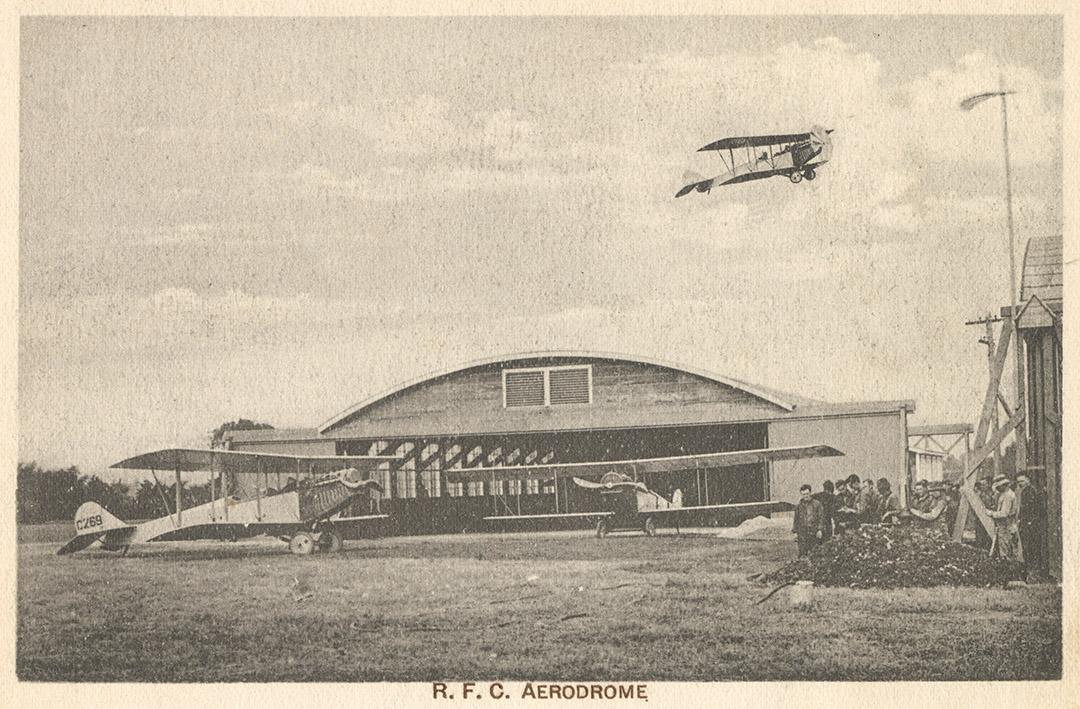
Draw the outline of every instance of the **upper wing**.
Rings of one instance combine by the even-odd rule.
[[[457,469],[446,471],[448,482],[458,482],[512,480],[551,480],[559,474],[581,477],[598,477],[610,472],[620,472],[627,475],[678,472],[700,468],[714,468],[753,464],[771,461],[845,455],[831,446],[816,444],[802,446],[736,451],[697,455],[601,462],[592,462]]]
[[[805,141],[810,138],[811,133],[802,133],[798,134],[786,134],[751,136],[745,136],[724,138],[713,142],[699,149],[699,151],[722,150],[750,147],[757,147]]]
[[[121,469],[189,472],[198,471],[221,471],[240,474],[320,474],[353,467],[361,471],[373,470],[382,462],[397,459],[389,456],[303,456],[219,449],[190,449],[174,448],[149,452],[120,461],[109,467]]]

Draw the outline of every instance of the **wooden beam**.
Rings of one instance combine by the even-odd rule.
[[[976,450],[974,454],[965,461],[965,482],[970,479],[978,468],[1001,444],[1007,436],[1023,423],[1024,419],[1022,412],[1018,412],[991,436],[990,440]]]
[[[997,395],[997,400],[1007,416],[1010,417],[1013,415],[1013,411],[999,391]]]
[[[958,510],[953,532],[954,541],[962,541],[963,533],[967,523],[967,515],[972,508],[967,496],[968,491],[973,492],[971,478],[981,465],[1000,445],[1005,438],[1023,422],[1023,414],[1018,412],[1002,427],[998,429],[987,443],[981,447],[972,455],[965,456],[965,470],[961,489],[963,493]],[[988,515],[985,520],[979,517],[990,536],[994,535],[992,520],[987,524]]]
[[[1002,373],[1013,332],[1013,324],[1011,320],[1004,320],[991,366],[989,380],[976,432],[975,449],[981,448],[985,442],[989,427],[996,405],[996,399],[999,393]]]
[[[908,429],[909,436],[937,435],[957,435],[974,432],[974,427],[968,423],[953,423],[946,424],[915,426],[910,426]]]
[[[963,518],[964,526],[961,525],[961,517],[959,511],[955,522],[953,536],[955,541],[963,541],[963,534],[966,523],[966,510],[969,509],[975,512],[978,520],[983,526],[992,540],[996,537],[995,526],[980,498],[975,494],[974,489],[966,486],[961,488],[961,509],[966,509]]]

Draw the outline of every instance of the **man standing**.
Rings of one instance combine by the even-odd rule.
[[[916,498],[910,510],[916,528],[928,533],[947,535],[947,522],[946,515],[947,503],[944,497],[943,487],[939,484],[928,486],[925,481],[918,481],[915,486],[915,492]]]
[[[1026,569],[1026,574],[1029,579],[1042,577],[1044,573],[1043,562],[1043,542],[1045,531],[1045,500],[1040,489],[1033,485],[1026,474],[1020,474],[1017,479],[1020,506],[1019,513],[1019,532]]]
[[[989,488],[987,479],[977,479],[974,484],[974,490],[981,503],[986,510],[996,509],[996,503],[993,492]],[[992,544],[991,537],[976,515],[969,516],[969,524],[973,523],[975,532],[976,547],[988,552],[991,550]]]
[[[880,499],[880,521],[889,524],[893,524],[897,522],[897,518],[900,512],[899,501],[895,493],[891,490],[891,486],[887,478],[880,478],[877,483],[877,488]]]
[[[825,541],[831,538],[833,531],[835,513],[838,508],[838,501],[834,491],[833,481],[825,480],[823,484],[823,490],[813,495],[814,499],[821,503],[824,515],[822,540]]]
[[[823,535],[824,519],[824,511],[821,503],[810,495],[812,490],[811,485],[805,484],[800,487],[801,498],[795,509],[793,527],[793,533],[797,534],[798,552],[799,557],[806,556],[819,543]]]
[[[878,496],[874,489],[873,479],[869,477],[860,484],[858,476],[853,475],[848,478],[850,488],[853,482],[858,490],[855,507],[859,523],[864,524],[875,524],[880,522],[879,503]]]
[[[998,475],[993,480],[992,487],[998,493],[997,508],[987,512],[994,519],[996,536],[994,545],[996,557],[1004,560],[1017,561],[1024,561],[1019,536],[1019,503],[1013,490],[1010,480],[1004,475]]]
[[[945,497],[947,505],[946,513],[947,527],[947,531],[950,536],[953,535],[955,523],[958,513],[960,498],[959,484],[951,483],[945,483],[944,486]]]
[[[854,517],[855,513],[850,492],[847,487],[846,480],[841,479],[836,481],[835,486],[835,507],[833,512],[833,516],[836,536],[842,534],[847,530],[854,526]]]

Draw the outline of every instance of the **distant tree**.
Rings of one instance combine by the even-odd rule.
[[[83,500],[83,492],[78,468],[70,467],[65,469],[49,470],[42,469],[34,462],[18,463],[17,472],[16,501],[17,505],[17,521],[23,523],[36,523],[40,522],[72,519],[78,506]]]
[[[271,430],[275,428],[271,424],[256,422],[245,418],[241,418],[235,421],[226,422],[217,427],[212,433],[211,442],[211,447],[218,447],[223,440],[225,433],[229,431],[246,430]]]

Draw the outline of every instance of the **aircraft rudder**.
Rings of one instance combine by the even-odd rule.
[[[81,536],[89,534],[98,534],[115,529],[127,528],[133,526],[116,517],[98,503],[90,501],[82,504],[76,512],[74,520],[76,529],[76,535]]]

